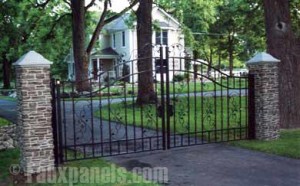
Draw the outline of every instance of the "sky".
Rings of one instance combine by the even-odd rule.
[[[111,0],[112,4],[112,6],[113,7],[109,8],[116,12],[120,12],[123,9],[129,5],[129,4],[127,0]],[[94,6],[90,9],[94,11],[99,11],[99,4],[100,6],[103,4],[98,2],[98,6]],[[90,1],[91,0],[86,0],[86,4],[88,4]]]

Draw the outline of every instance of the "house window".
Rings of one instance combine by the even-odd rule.
[[[168,32],[167,30],[163,30],[161,31],[157,31],[156,34],[156,44],[168,45]]]
[[[111,39],[113,39],[112,44],[113,42],[113,48],[116,48],[116,36],[117,35],[113,34],[113,38]]]
[[[126,45],[125,31],[123,31],[122,34],[122,46],[125,47]]]

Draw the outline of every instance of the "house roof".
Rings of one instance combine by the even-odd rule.
[[[119,56],[119,55],[115,50],[110,47],[103,49],[99,51],[95,51],[95,52],[91,54],[93,55],[96,56],[94,55],[98,55],[113,56]]]
[[[105,28],[103,29],[110,31],[119,31],[128,29],[128,25],[126,24],[126,20],[128,20],[130,16],[130,14],[131,13],[127,12],[112,22],[103,27]],[[160,21],[159,23],[161,28],[171,27],[172,24],[165,22],[167,21],[166,18],[169,20],[171,20],[176,25],[180,26],[181,24],[173,17],[161,8],[155,5],[154,4],[153,11],[158,11],[165,16],[165,21]]]
[[[159,22],[159,26],[162,27],[169,27],[170,25],[168,23],[164,22]]]
[[[176,19],[161,8],[157,6],[156,8],[166,16],[169,18],[175,23],[180,26],[181,25]]]
[[[114,21],[110,23],[104,27],[106,30],[110,30],[115,31],[128,29],[128,27],[126,23],[125,24],[125,20],[128,20],[130,15],[129,13],[126,13],[124,14]]]

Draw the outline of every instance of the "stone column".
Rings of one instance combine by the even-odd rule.
[[[29,174],[39,173],[45,171],[50,171],[54,169],[53,137],[51,121],[52,114],[50,84],[50,66],[52,63],[39,54],[34,51],[30,51],[13,64],[16,69],[16,85],[18,101],[17,107],[18,111],[18,119],[17,123],[18,139],[21,153],[20,156],[20,166],[24,173]]]
[[[255,99],[255,125],[256,139],[263,140],[270,140],[277,139],[279,136],[280,117],[279,108],[279,91],[278,72],[278,68],[279,60],[266,53],[260,53],[247,62],[249,73],[254,75],[254,83],[255,91],[254,89]]]

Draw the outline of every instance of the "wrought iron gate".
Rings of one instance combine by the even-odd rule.
[[[99,157],[167,149],[186,146],[254,138],[254,131],[253,76],[241,73],[237,76],[230,76],[200,60],[192,59],[186,55],[182,57],[174,57],[169,48],[159,48],[160,57],[151,57],[154,67],[148,71],[136,72],[136,65],[139,59],[116,65],[113,69],[124,69],[121,76],[113,77],[107,72],[99,73],[98,78],[94,77],[85,81],[91,90],[77,94],[74,81],[52,81],[53,105],[53,125],[56,161],[59,164],[67,161]],[[141,105],[136,104],[138,88],[138,76],[151,72],[153,76],[153,86],[156,98],[152,103]]]

